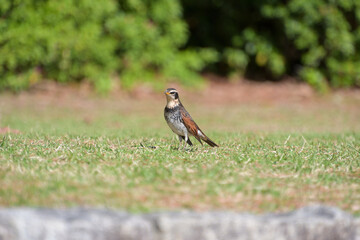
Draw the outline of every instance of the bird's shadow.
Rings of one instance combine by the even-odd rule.
[[[183,147],[179,148],[178,146],[171,146],[170,149],[174,151],[185,152],[195,152],[199,149],[196,147],[189,147],[181,148]]]
[[[155,146],[149,146],[142,143],[141,142],[139,148],[145,148],[152,149],[156,149],[159,147]]]

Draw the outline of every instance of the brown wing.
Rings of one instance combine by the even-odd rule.
[[[193,120],[190,115],[185,109],[183,106],[180,106],[180,111],[182,120],[185,126],[190,133],[202,144],[200,137],[198,133],[198,129],[199,130],[201,131],[197,125]]]

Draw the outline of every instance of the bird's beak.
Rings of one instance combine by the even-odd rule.
[[[171,94],[169,92],[165,92],[166,96],[167,95]]]

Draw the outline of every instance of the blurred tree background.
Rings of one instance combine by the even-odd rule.
[[[202,82],[200,74],[204,72],[211,72],[227,76],[244,76],[251,79],[262,79],[278,80],[290,75],[307,82],[319,91],[325,91],[329,86],[336,87],[360,86],[360,1],[356,0],[244,0],[240,1],[234,0],[105,0],[101,1],[89,0],[1,0],[0,5],[0,89],[22,90],[43,79],[51,79],[61,82],[81,81],[85,79],[91,82],[100,93],[111,90],[113,77],[117,75],[123,88],[130,88],[140,82],[149,82],[155,87],[163,87],[167,81],[177,81],[186,85],[193,85]]]

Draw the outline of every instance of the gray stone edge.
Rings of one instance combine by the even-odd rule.
[[[256,239],[284,239],[343,240],[360,240],[360,219],[353,216],[335,207],[317,205],[302,208],[286,213],[257,215],[246,213],[220,211],[204,212],[182,211],[149,213],[143,214],[133,214],[123,211],[104,209],[82,208],[57,209],[37,208],[0,208],[0,240],[47,240],[80,239],[113,240],[117,239],[126,240],[144,239],[157,240],[194,240],[203,239],[207,240],[222,239],[230,240],[235,239],[251,240]]]

